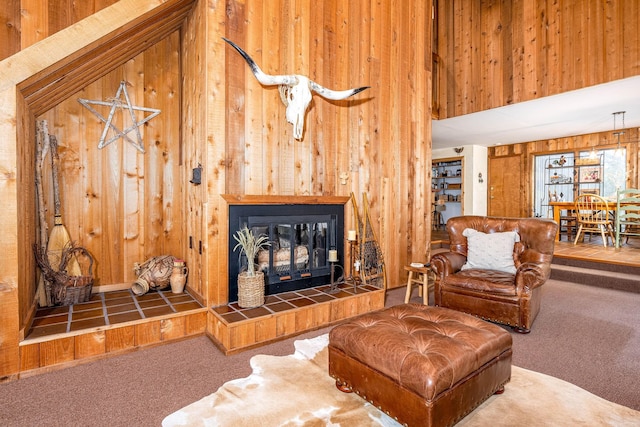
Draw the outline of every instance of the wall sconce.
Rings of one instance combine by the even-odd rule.
[[[483,183],[484,182],[483,178],[482,173],[479,173],[478,176],[478,181],[479,183]]]

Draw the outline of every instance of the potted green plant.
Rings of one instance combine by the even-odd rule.
[[[260,250],[270,246],[267,235],[262,235],[256,236],[251,229],[245,226],[234,234],[233,237],[237,242],[233,250],[240,250],[239,256],[245,255],[247,259],[247,270],[238,274],[238,305],[243,308],[252,307],[257,307],[264,304],[264,272],[255,270],[255,260]]]

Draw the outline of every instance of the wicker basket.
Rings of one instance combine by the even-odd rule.
[[[264,272],[255,272],[255,276],[250,277],[246,271],[240,273],[238,276],[238,305],[242,308],[249,308],[258,307],[264,304]]]
[[[48,262],[47,256],[34,245],[34,250],[37,262],[42,271],[45,278],[50,285],[51,299],[52,303],[58,305],[70,305],[89,301],[91,295],[93,283],[92,269],[93,265],[93,258],[85,248],[71,245],[63,250],[61,259],[60,270],[56,271],[52,269]],[[87,271],[80,276],[72,276],[68,275],[65,269],[70,260],[79,254],[87,258],[88,262]]]
[[[90,301],[93,283],[93,278],[90,271],[88,276],[68,276],[65,283],[54,283],[52,295],[54,303],[64,306]]]

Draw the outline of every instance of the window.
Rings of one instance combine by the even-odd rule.
[[[602,175],[602,186],[601,195],[606,198],[615,199],[617,189],[622,188],[626,188],[626,149],[622,148],[619,151],[612,149],[601,150],[596,152],[597,155],[602,155],[603,160],[602,160],[604,171]],[[591,152],[589,151],[580,151],[580,157],[588,157]]]
[[[575,152],[561,152],[545,155],[535,156],[534,169],[534,184],[533,217],[552,217],[552,211],[549,203],[553,201],[574,201],[576,196],[585,192],[599,194],[606,198],[615,200],[617,188],[626,188],[626,150],[622,148],[621,150],[609,149],[595,151],[587,150],[577,152],[577,158]]]

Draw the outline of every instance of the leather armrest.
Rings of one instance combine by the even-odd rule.
[[[466,257],[460,254],[451,252],[445,252],[434,255],[430,260],[432,269],[438,278],[442,278],[450,274],[453,274],[459,271],[466,261]]]
[[[517,295],[530,294],[533,289],[540,286],[546,282],[550,275],[551,269],[550,264],[544,263],[527,262],[520,265],[516,272],[515,282]]]

